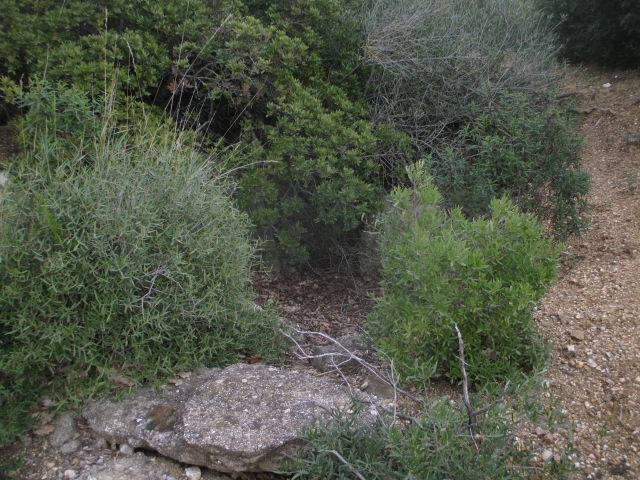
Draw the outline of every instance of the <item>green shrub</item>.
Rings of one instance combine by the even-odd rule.
[[[358,91],[358,78],[349,72],[358,56],[347,29],[358,30],[342,1],[320,0],[311,3],[305,2],[257,2],[269,7],[260,19],[248,16],[235,18],[227,22],[215,42],[203,47],[188,66],[179,70],[177,75],[194,88],[180,93],[188,99],[186,108],[198,110],[200,118],[211,119],[210,131],[217,132],[232,146],[234,159],[246,158],[238,176],[240,205],[248,211],[260,234],[269,241],[270,253],[294,262],[304,261],[313,253],[326,251],[326,247],[357,233],[363,216],[378,211],[382,204],[385,179],[393,175],[398,164],[404,164],[408,138],[395,132],[391,124],[373,124]],[[218,72],[218,76],[197,74],[201,71]],[[326,38],[329,29],[337,38]]]
[[[201,365],[222,366],[236,361],[238,353],[274,358],[280,351],[276,311],[256,309],[249,285],[256,247],[249,239],[249,222],[245,215],[235,209],[228,197],[233,189],[221,182],[198,154],[183,146],[185,140],[166,127],[153,130],[134,126],[119,129],[108,123],[97,129],[102,132],[90,159],[66,156],[70,149],[56,149],[53,142],[44,141],[45,131],[35,138],[33,151],[10,171],[10,181],[0,192],[0,373],[2,384],[26,392],[34,386],[50,390],[53,398],[78,400],[99,388],[103,392],[111,374],[137,383]],[[13,392],[0,390],[2,416]],[[1,430],[9,428],[15,418],[2,418]]]
[[[474,2],[454,0],[376,0],[371,3],[365,21],[366,30],[365,61],[371,68],[369,99],[373,120],[392,121],[399,130],[411,136],[413,148],[425,155],[431,155],[430,169],[448,207],[459,204],[465,214],[472,217],[488,214],[491,199],[507,195],[524,211],[533,213],[543,222],[549,220],[554,234],[559,237],[578,233],[586,226],[588,175],[579,169],[580,141],[570,117],[554,109],[548,98],[549,88],[555,85],[561,74],[556,61],[555,35],[550,33],[549,22],[536,8],[532,0],[491,0]]]
[[[412,421],[397,420],[393,424],[388,415],[374,425],[364,425],[357,420],[358,409],[351,406],[337,414],[334,420],[307,431],[308,446],[299,459],[284,468],[288,471],[296,471],[294,478],[321,479],[354,479],[354,470],[367,479],[471,480],[532,478],[532,472],[537,471],[546,478],[568,478],[571,470],[571,448],[566,448],[558,462],[554,460],[544,464],[535,458],[543,449],[515,441],[522,424],[537,424],[552,432],[561,427],[566,427],[555,407],[540,400],[540,392],[544,387],[537,380],[511,389],[507,404],[494,404],[477,419],[477,431],[473,441],[469,436],[466,413],[462,402],[455,403],[445,398],[435,399]],[[480,397],[472,398],[474,408],[481,408]]]
[[[27,70],[33,80],[46,74],[48,81],[69,83],[97,98],[115,85],[119,104],[140,100],[166,108],[182,127],[194,127],[203,137],[203,144],[211,148],[228,147],[239,184],[239,202],[248,212],[271,253],[295,262],[304,261],[312,252],[357,235],[362,216],[376,211],[381,205],[386,175],[392,175],[396,164],[404,162],[406,141],[387,124],[372,124],[361,95],[366,73],[360,67],[362,21],[355,12],[360,2],[343,0],[299,0],[284,2],[272,0],[228,0],[214,4],[201,0],[170,0],[162,2],[123,0],[71,0],[63,5],[49,1],[10,1],[0,8],[5,41],[0,41],[0,57],[7,71],[15,75]]]
[[[551,19],[553,24],[559,24],[556,29],[563,47],[561,52],[567,58],[574,61],[595,61],[603,65],[634,68],[640,66],[640,3],[635,0],[538,0],[539,4]]]
[[[453,326],[458,324],[465,341],[466,360],[471,382],[482,383],[517,376],[520,370],[532,371],[544,364],[546,357],[546,347],[529,312],[555,278],[558,264],[557,251],[550,241],[542,237],[542,228],[531,215],[517,213],[517,208],[506,198],[491,201],[491,218],[472,221],[465,219],[458,207],[446,213],[440,206],[442,199],[420,162],[408,170],[415,189],[397,188],[391,193],[392,209],[385,217],[381,249],[383,258],[382,287],[385,293],[368,319],[371,331],[383,350],[395,360],[403,377],[425,382],[432,375],[442,375],[454,380],[460,379],[457,355],[457,341]]]
[[[208,38],[213,8],[202,0],[170,0],[159,2],[147,0],[108,0],[101,2],[82,0],[69,0],[61,3],[53,0],[7,0],[0,5],[0,56],[3,72],[18,75],[26,72],[27,78],[57,82],[73,83],[78,87],[97,94],[104,94],[115,80],[120,88],[134,95],[156,95],[170,69],[183,55],[183,44]]]
[[[575,130],[573,120],[559,109],[543,110],[533,107],[530,97],[520,94],[504,94],[488,106],[470,105],[471,121],[459,130],[451,145],[432,156],[429,166],[437,187],[444,197],[446,207],[461,206],[466,216],[475,217],[487,214],[492,200],[507,195],[522,211],[534,213],[541,222],[549,222],[555,236],[560,238],[579,233],[587,227],[589,207],[587,197],[590,187],[589,174],[580,168],[581,139]]]

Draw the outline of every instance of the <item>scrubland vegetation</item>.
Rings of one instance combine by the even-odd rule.
[[[599,16],[600,2],[589,2],[583,7],[599,19],[588,26],[604,38],[605,20],[623,26],[621,35],[592,44],[565,0],[296,0],[285,2],[266,0],[66,1],[8,0],[0,5],[0,108],[17,129],[21,153],[5,165],[10,179],[0,192],[0,441],[10,443],[28,424],[27,407],[47,394],[60,407],[109,391],[113,384],[130,386],[158,380],[182,369],[232,364],[240,353],[277,361],[285,350],[275,310],[254,308],[249,280],[262,255],[295,266],[353,252],[364,228],[380,234],[383,295],[368,322],[379,347],[394,360],[402,379],[424,389],[432,377],[460,380],[455,323],[466,342],[468,373],[480,399],[490,403],[505,381],[515,402],[491,404],[478,424],[480,448],[459,432],[465,414],[440,401],[406,424],[375,425],[373,435],[347,414],[325,429],[308,432],[312,450],[295,468],[310,478],[353,478],[353,467],[375,478],[512,478],[528,476],[532,452],[513,446],[513,429],[524,419],[554,428],[559,418],[534,395],[548,354],[529,312],[555,278],[563,238],[580,233],[588,225],[589,176],[580,168],[580,142],[571,113],[554,101],[554,88],[562,73],[562,54],[572,59],[610,58],[606,49],[616,49],[622,63],[637,66],[640,25],[634,2],[624,2],[606,18]],[[534,467],[563,476],[567,463],[554,461]],[[346,463],[324,451],[340,451]]]

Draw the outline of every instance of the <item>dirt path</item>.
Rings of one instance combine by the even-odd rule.
[[[640,342],[640,125],[640,76],[639,72],[589,73],[582,72],[570,78],[562,91],[582,93],[576,104],[585,117],[582,129],[585,140],[583,155],[584,167],[592,174],[591,202],[594,206],[591,226],[586,234],[570,242],[557,285],[550,290],[539,308],[537,317],[541,330],[553,343],[553,360],[547,375],[569,421],[575,423],[574,433],[579,465],[586,478],[640,478]]]

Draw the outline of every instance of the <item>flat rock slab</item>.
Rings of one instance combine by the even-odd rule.
[[[133,447],[154,450],[165,456],[188,464],[203,466],[222,472],[232,473],[248,471],[275,471],[286,456],[295,454],[304,443],[300,433],[302,429],[313,424],[316,419],[329,421],[329,413],[321,407],[342,408],[352,399],[344,387],[326,378],[281,370],[272,366],[237,364],[226,368],[206,370],[190,377],[179,387],[170,387],[155,393],[148,389],[142,389],[120,402],[107,400],[85,403],[83,416],[98,435],[118,444],[127,443]],[[376,412],[365,412],[363,421],[372,421]]]
[[[124,457],[118,457],[111,459],[100,465],[93,465],[82,472],[77,478],[79,480],[183,480],[186,478],[185,473],[186,469],[173,461],[160,457],[149,457],[140,452],[132,456]],[[224,475],[218,475],[213,472],[206,471],[202,474],[201,480],[230,480],[230,478]]]

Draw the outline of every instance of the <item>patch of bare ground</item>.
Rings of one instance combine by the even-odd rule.
[[[576,108],[583,116],[582,131],[584,138],[583,163],[592,176],[591,202],[593,206],[591,225],[584,235],[569,242],[558,281],[540,304],[536,316],[541,331],[553,344],[552,360],[547,375],[568,422],[573,424],[574,445],[577,449],[576,465],[584,478],[640,478],[640,326],[640,72],[618,72],[588,69],[572,74],[562,89],[563,93],[576,93]],[[563,449],[560,438],[557,449]]]

